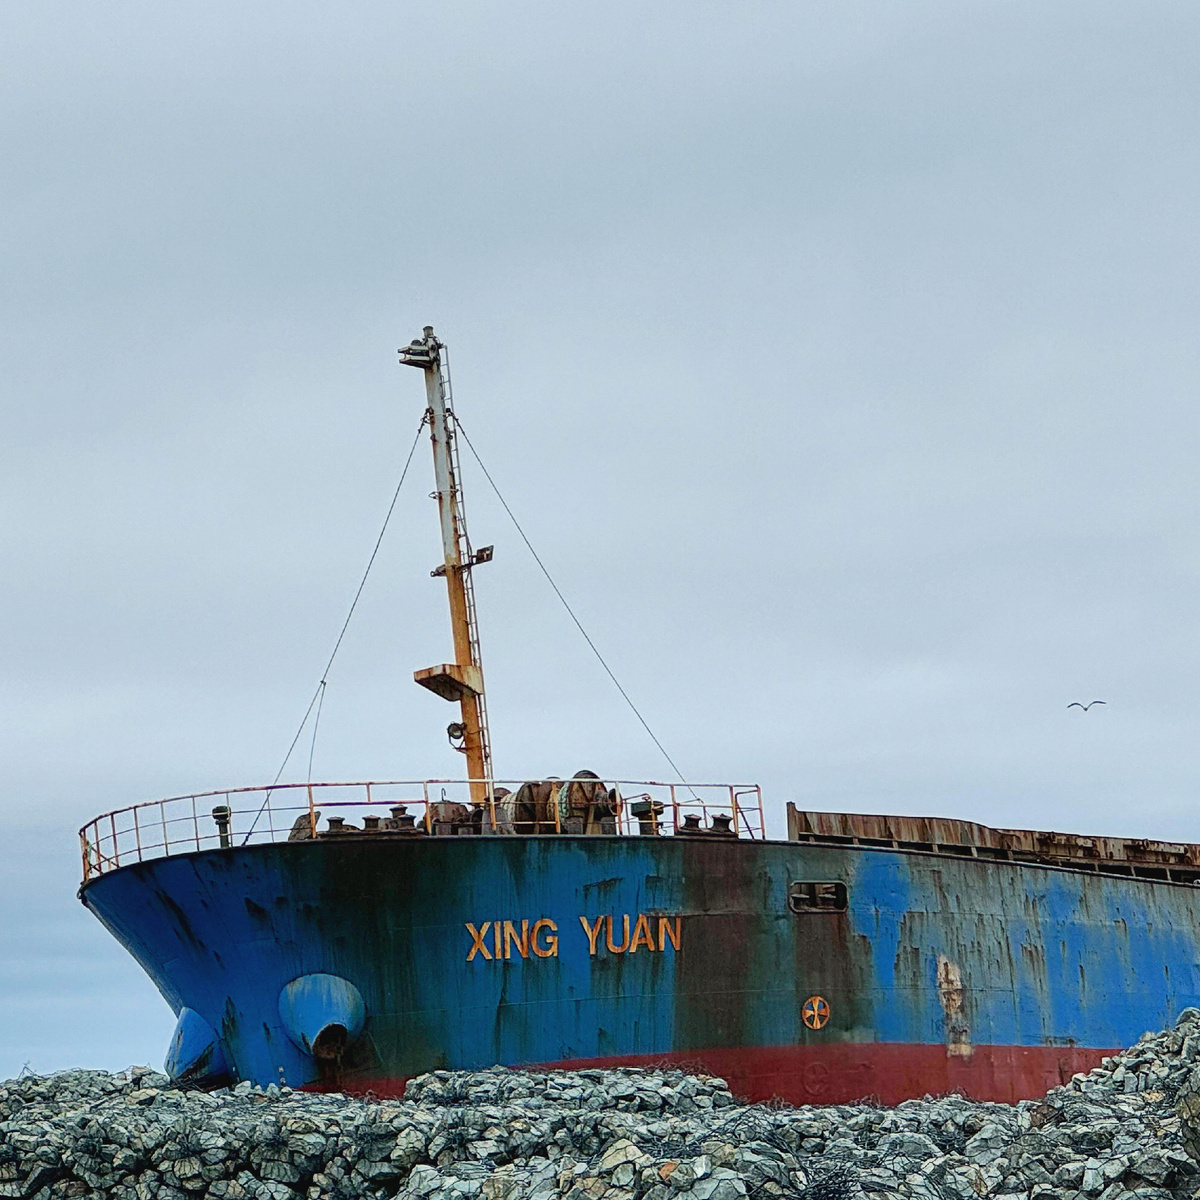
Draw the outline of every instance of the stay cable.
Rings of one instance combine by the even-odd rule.
[[[424,416],[419,425],[375,544],[351,604],[320,679],[270,788],[277,786],[315,707],[317,716],[314,722],[308,765],[308,781],[311,782],[312,763],[321,709],[329,674],[361,597],[384,538],[426,422]],[[269,790],[243,841],[245,845],[271,798]]]
[[[691,790],[691,786],[658,737],[653,731],[613,672],[575,613],[527,536],[472,443],[460,420],[455,416],[454,421],[457,432],[461,434],[470,452],[536,563],[571,619],[602,667],[650,738],[684,785]]]

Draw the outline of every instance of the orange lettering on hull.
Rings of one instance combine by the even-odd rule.
[[[635,954],[640,949],[653,953],[664,953],[669,945],[675,952],[681,949],[682,917],[641,913],[602,914],[593,919],[580,915],[578,919],[586,940],[589,956],[596,957],[603,949],[609,954]],[[534,920],[528,918],[486,921],[478,925],[466,921],[465,928],[471,940],[465,961],[510,961],[534,958],[558,958],[560,949],[559,927],[554,919],[543,917]]]

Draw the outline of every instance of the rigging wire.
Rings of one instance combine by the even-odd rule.
[[[308,759],[307,782],[312,783],[312,767],[320,719],[326,687],[326,682],[323,678],[319,685],[319,696],[313,725],[313,729]]]
[[[609,666],[578,618],[527,536],[472,443],[460,420],[455,415],[454,420],[456,431],[461,433],[473,457],[533,558],[571,619],[585,640],[602,667],[648,735],[684,785],[691,790],[691,786],[682,772],[636,706]]]
[[[297,745],[315,705],[316,711],[308,764],[308,779],[310,783],[317,732],[328,676],[358,604],[381,545],[428,417],[423,415],[406,459],[397,485],[363,575],[317,686],[271,786],[242,843],[246,845],[269,801],[271,791],[278,783]]]

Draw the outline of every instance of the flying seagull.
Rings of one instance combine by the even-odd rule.
[[[1068,709],[1072,707],[1078,707],[1086,713],[1093,705],[1104,705],[1107,703],[1102,700],[1094,700],[1086,704],[1079,702],[1073,702],[1067,705]]]

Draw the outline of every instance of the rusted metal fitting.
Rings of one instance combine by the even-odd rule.
[[[638,822],[639,834],[643,836],[653,836],[659,833],[661,816],[665,808],[663,802],[647,798],[629,803],[629,812]]]
[[[231,826],[232,815],[231,808],[227,805],[217,805],[212,810],[212,816],[217,828],[221,849],[232,847]]]

